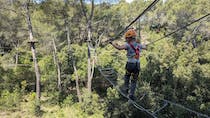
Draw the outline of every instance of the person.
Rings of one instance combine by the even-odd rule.
[[[125,75],[124,76],[124,83],[123,92],[127,95],[129,91],[129,93],[128,97],[133,100],[135,99],[134,92],[135,94],[136,85],[140,70],[140,62],[139,57],[140,59],[140,51],[141,53],[142,49],[146,49],[146,45],[142,45],[137,41],[136,37],[137,35],[135,30],[133,29],[128,29],[126,33],[125,34],[126,43],[123,45],[119,45],[115,43],[112,43],[112,41],[109,42],[113,47],[119,50],[126,50],[127,52],[127,62],[125,67],[126,71]],[[131,84],[130,83],[130,78],[132,75]],[[130,93],[129,90],[129,84],[130,86]]]

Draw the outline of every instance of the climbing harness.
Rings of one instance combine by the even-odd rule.
[[[139,59],[140,55],[140,47],[138,46],[135,48],[133,44],[129,43],[128,43],[130,46],[135,52],[135,56],[134,57],[135,59]]]

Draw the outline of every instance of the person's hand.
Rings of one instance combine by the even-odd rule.
[[[111,44],[112,44],[113,39],[111,37],[108,42]]]
[[[109,41],[110,44],[112,44],[112,41]]]

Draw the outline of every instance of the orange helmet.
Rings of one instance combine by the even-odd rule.
[[[128,32],[125,33],[125,38],[135,38],[137,34],[136,35],[136,31],[134,29],[130,29],[126,31]]]

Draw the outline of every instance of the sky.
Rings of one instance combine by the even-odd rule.
[[[134,0],[126,0],[126,2],[130,3]]]
[[[96,4],[101,2],[102,1],[108,1],[106,0],[95,0],[95,2]],[[42,2],[43,1],[45,0],[32,0],[38,3]],[[117,0],[108,0],[112,2],[110,3],[117,3],[115,2],[119,0]],[[129,3],[130,3],[134,1],[135,0],[124,0]],[[166,2],[168,0],[163,0],[163,2]],[[89,1],[91,0],[86,0]],[[148,0],[144,0],[146,1]]]
[[[130,3],[134,0],[126,0],[126,2]],[[39,3],[40,2],[44,0],[33,0],[35,1]],[[95,0],[96,2],[101,0]]]

